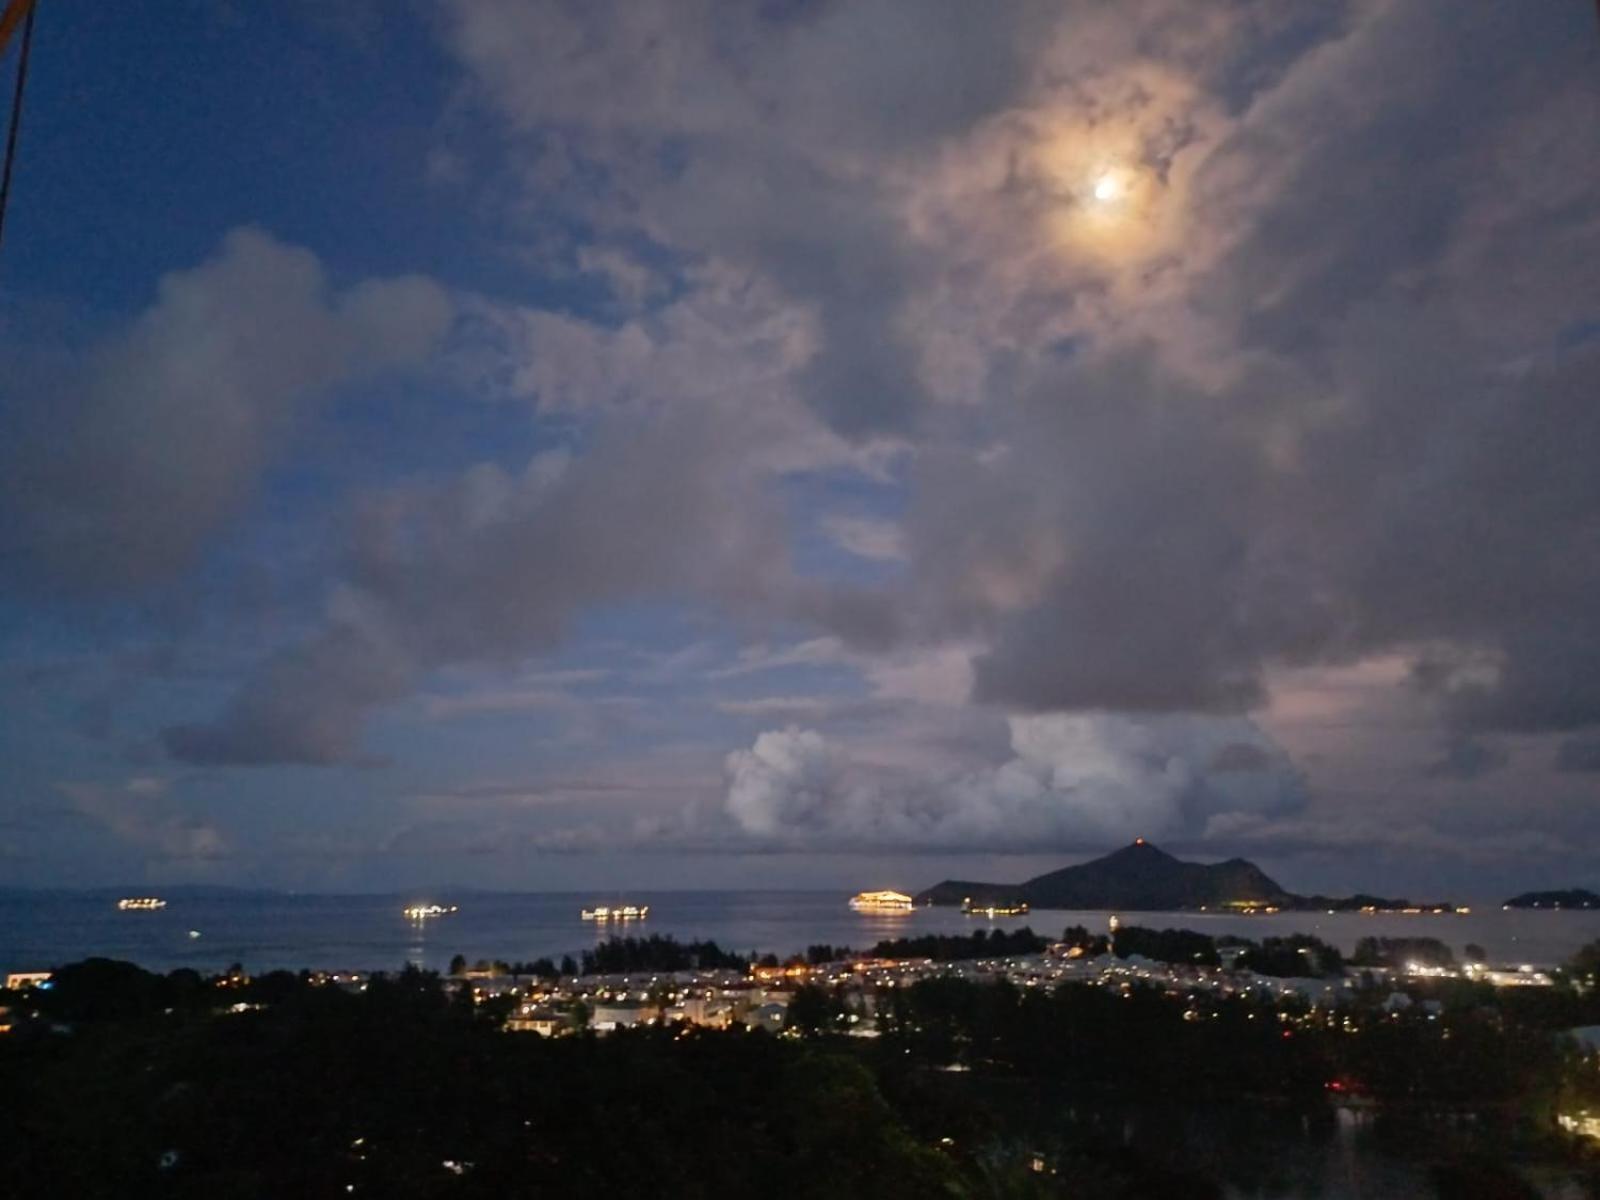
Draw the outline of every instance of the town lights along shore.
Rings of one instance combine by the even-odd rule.
[[[133,897],[118,900],[117,909],[125,911],[150,911],[162,909],[167,906],[167,901],[163,899],[154,897]]]

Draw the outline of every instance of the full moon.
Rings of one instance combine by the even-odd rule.
[[[1108,173],[1100,176],[1093,184],[1092,193],[1096,201],[1107,202],[1116,199],[1121,190],[1119,183],[1113,175]]]

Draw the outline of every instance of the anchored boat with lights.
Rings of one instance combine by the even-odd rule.
[[[913,900],[911,896],[893,891],[886,890],[859,893],[849,901],[849,906],[858,912],[877,913],[907,913],[913,910]]]
[[[964,914],[988,917],[1011,916],[1026,914],[1031,910],[1028,902],[1022,900],[1002,901],[982,901],[969,898],[963,901],[961,910]]]
[[[640,920],[647,918],[649,906],[623,905],[625,906],[602,906],[581,909],[582,920],[601,922]]]
[[[133,897],[118,900],[117,904],[118,910],[129,911],[152,911],[164,908],[167,904],[166,900],[154,897]]]
[[[404,915],[407,919],[419,922],[442,916],[456,913],[458,909],[456,905],[443,906],[436,904],[416,905],[407,907],[404,911]]]

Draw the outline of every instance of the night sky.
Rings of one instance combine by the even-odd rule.
[[[0,275],[0,885],[224,883],[301,889],[922,886],[946,876],[1016,879],[1144,837],[1191,858],[1251,857],[1292,888],[1496,898],[1525,887],[1600,883],[1600,24],[1589,0],[1395,0],[976,4],[957,0],[129,2],[42,0]]]

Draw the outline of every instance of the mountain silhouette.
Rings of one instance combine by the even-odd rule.
[[[1299,900],[1253,864],[1237,857],[1214,865],[1182,861],[1142,839],[1098,859],[1046,873],[1019,884],[999,884],[947,879],[915,897],[918,904],[960,904],[967,900],[986,903],[1025,901],[1032,907],[1062,909],[1169,910],[1221,906],[1238,901],[1289,906]]]

